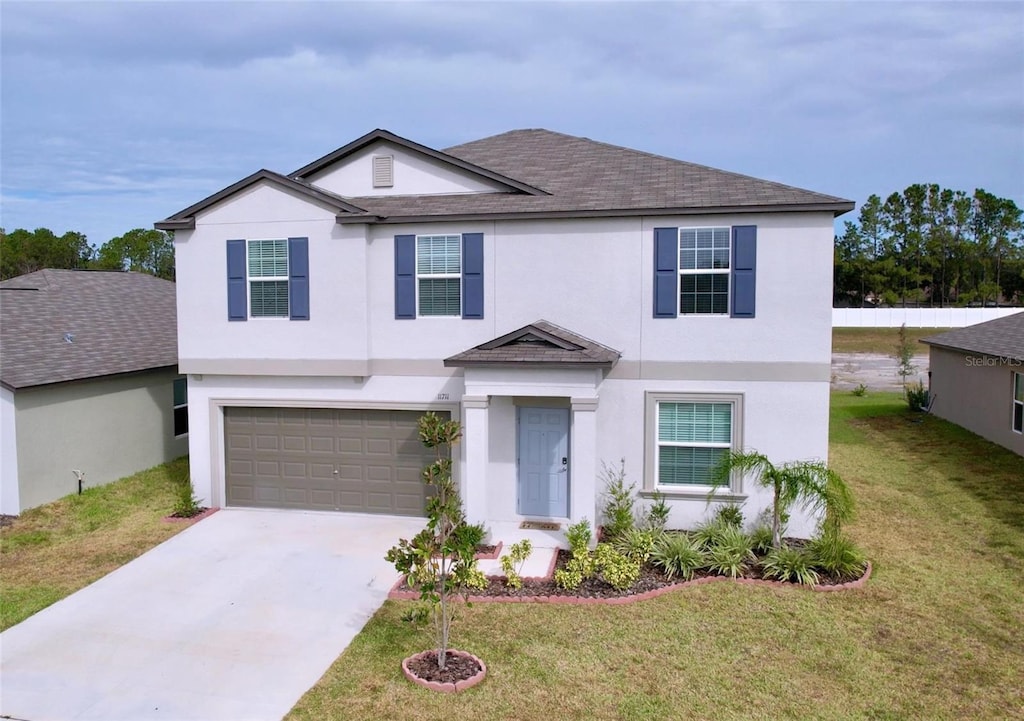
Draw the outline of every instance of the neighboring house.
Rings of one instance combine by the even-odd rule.
[[[180,369],[188,374],[191,472],[199,496],[213,506],[253,506],[422,515],[425,494],[418,474],[426,457],[416,437],[416,418],[429,409],[461,421],[465,432],[454,464],[469,519],[486,523],[541,519],[594,521],[600,505],[602,464],[624,468],[646,498],[656,489],[668,495],[674,527],[692,526],[709,512],[709,469],[728,449],[755,448],[779,462],[828,456],[833,219],[854,207],[851,201],[546,130],[518,130],[438,151],[378,129],[286,176],[262,170],[155,225],[175,232]],[[770,503],[770,494],[739,477],[713,494],[717,502],[743,502],[749,520]],[[804,536],[813,530],[813,521],[797,512],[789,529]]]
[[[187,384],[177,373],[175,284],[139,273],[47,269],[0,282],[0,513],[13,514],[78,491],[80,473],[83,487],[104,484],[187,453]]]
[[[929,389],[933,413],[978,434],[1019,454],[1024,456],[1024,311],[1013,315],[923,338],[921,342],[929,344]]]

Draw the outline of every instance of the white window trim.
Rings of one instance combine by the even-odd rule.
[[[463,263],[462,250],[462,235],[457,233],[435,233],[431,234],[416,235],[415,256],[415,272],[416,314],[417,318],[423,318],[427,319],[434,318],[461,318],[463,301],[461,284]],[[438,238],[436,237],[457,238],[460,273],[421,273],[419,266],[419,243],[421,238]],[[420,313],[420,279],[459,279],[459,310],[458,314],[444,315],[433,314],[425,315]]]
[[[188,386],[187,377],[183,376],[182,377],[173,379],[172,384],[172,431],[173,429],[174,417],[175,411],[181,408],[185,408],[187,415],[188,402]],[[185,404],[174,404],[174,384],[179,381],[185,382]],[[189,435],[187,429],[185,433],[173,435],[175,439],[183,438]],[[186,427],[187,425],[187,416],[186,417]]]
[[[657,409],[660,402],[685,403],[728,403],[732,405],[732,437],[730,446],[711,443],[673,443],[667,444],[690,447],[727,447],[733,451],[742,450],[743,409],[744,395],[739,393],[646,392],[645,397],[645,454],[643,495],[648,495],[656,491],[671,499],[697,499],[706,500],[710,497],[726,501],[745,501],[742,475],[733,473],[728,487],[700,486],[681,486],[674,484],[657,484],[658,452],[659,443],[658,438]]]
[[[1014,422],[1016,415],[1017,406],[1021,406],[1023,416],[1024,414],[1024,400],[1017,400],[1016,395],[1018,383],[1024,390],[1024,373],[1013,372],[1013,383],[1011,387],[1011,431],[1015,433],[1024,435],[1024,428],[1019,430],[1014,427]]]
[[[696,226],[692,227],[679,227],[676,245],[676,260],[678,280],[677,303],[679,317],[721,317],[730,315],[732,300],[731,282],[732,274],[732,226]],[[683,231],[717,230],[715,229],[726,229],[729,240],[727,247],[729,262],[729,266],[724,269],[682,269],[682,252],[681,244]],[[727,301],[726,310],[721,313],[702,313],[698,312],[684,313],[682,306],[682,290],[683,276],[691,275],[725,275],[727,283],[726,296]]]
[[[248,318],[255,320],[289,320],[291,312],[291,299],[288,297],[288,309],[284,315],[254,315],[252,305],[251,292],[252,282],[290,282],[290,251],[287,238],[255,238],[247,239],[245,247],[246,251],[245,261],[246,273],[246,287]],[[286,272],[284,276],[251,276],[249,269],[249,250],[251,242],[267,242],[266,241],[285,242]]]

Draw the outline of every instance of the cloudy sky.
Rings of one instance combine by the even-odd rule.
[[[4,2],[0,6],[2,77],[0,115],[1,226],[83,231],[97,245],[134,227],[146,227],[263,167],[287,173],[379,126],[437,149],[515,128],[544,127],[839,195],[859,202],[924,181],[970,191],[978,187],[1024,204],[1024,3],[580,3],[390,3]]]

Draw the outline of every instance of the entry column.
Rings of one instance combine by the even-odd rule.
[[[571,398],[572,420],[571,442],[570,519],[574,523],[584,519],[589,520],[592,528],[596,529],[598,522],[596,514],[597,440],[597,432],[596,413],[598,405],[598,398]]]
[[[489,420],[488,416],[489,396],[463,396],[462,403],[464,464],[460,481],[460,492],[465,509],[467,522],[471,524],[486,522],[487,513],[487,500],[486,495],[488,463],[488,432]]]

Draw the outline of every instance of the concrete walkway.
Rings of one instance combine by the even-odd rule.
[[[277,720],[315,683],[379,607],[398,575],[382,557],[399,537],[410,537],[423,527],[423,519],[233,509],[218,512],[82,590],[0,634],[0,716],[31,721],[102,719],[106,721]]]

